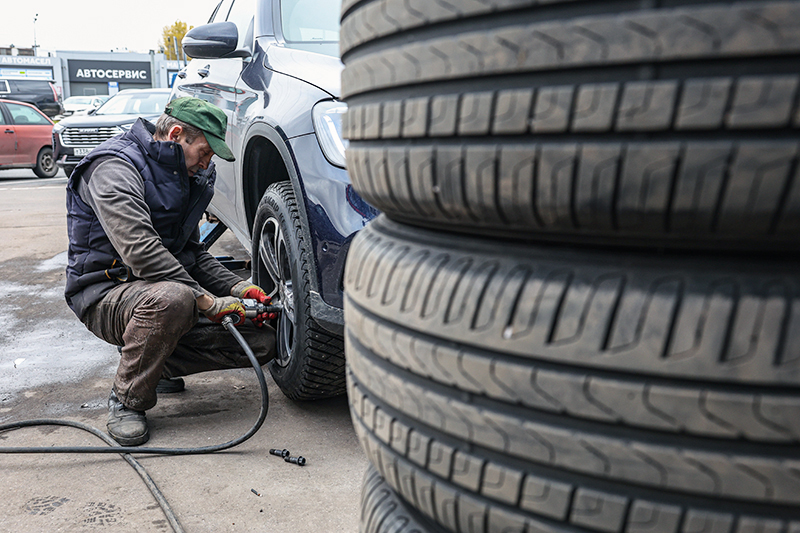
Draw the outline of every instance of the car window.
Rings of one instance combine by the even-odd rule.
[[[46,118],[34,109],[22,105],[11,103],[5,103],[12,117],[12,119],[15,125],[49,125],[50,123]]]
[[[11,80],[11,89],[13,92],[24,93],[42,93],[47,94],[51,93],[50,83],[46,81],[24,80]]]
[[[252,44],[253,32],[252,27],[255,11],[255,0],[234,0],[234,3],[227,18],[227,22],[232,22],[237,25],[239,39],[237,48],[243,48],[247,47],[252,48]]]
[[[9,91],[9,86],[7,81],[5,80],[0,80],[0,93],[8,93]]]
[[[281,26],[285,40],[289,42],[335,42],[339,40],[339,21],[341,4],[341,0],[281,0]]]
[[[4,125],[8,124],[8,122],[5,117],[5,113],[4,113],[2,104],[0,104],[0,125]]]
[[[131,114],[158,114],[162,113],[169,98],[169,92],[160,93],[119,93],[105,103],[95,114],[100,115]]]
[[[210,22],[222,22],[226,21],[231,5],[233,0],[223,0],[218,6],[213,15],[213,20],[210,20]]]

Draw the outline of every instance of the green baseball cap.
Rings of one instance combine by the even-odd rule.
[[[166,104],[165,113],[202,131],[210,147],[217,156],[228,161],[235,161],[235,157],[225,141],[225,135],[227,127],[227,118],[223,111],[218,107],[202,99],[190,97],[180,97]]]

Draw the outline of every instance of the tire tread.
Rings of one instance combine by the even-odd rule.
[[[662,498],[636,490],[596,485],[585,481],[578,483],[498,458],[479,455],[469,447],[452,446],[444,442],[425,425],[413,422],[409,425],[404,418],[372,393],[356,375],[348,372],[348,395],[357,435],[373,467],[400,497],[414,503],[427,517],[452,532],[467,530],[465,523],[471,518],[479,523],[498,523],[512,531],[532,531],[565,532],[596,531],[610,533],[657,531],[661,533],[688,533],[695,530],[744,532],[761,527],[776,531],[796,531],[800,524],[796,510],[779,519],[767,508],[761,514],[751,506],[744,510],[725,500],[700,500],[666,495]],[[461,507],[465,504],[472,516]]]
[[[437,384],[502,402],[512,408],[520,405],[534,410],[563,416],[662,432],[726,439],[743,439],[754,442],[800,443],[800,391],[778,393],[741,391],[737,389],[721,390],[690,382],[677,383],[636,379],[621,375],[609,376],[578,369],[554,368],[463,346],[457,347],[434,336],[408,330],[369,314],[350,301],[346,336],[351,350],[365,351],[401,370]]]
[[[466,32],[453,36],[436,37],[386,49],[375,49],[348,60],[341,78],[344,98],[385,88],[439,81],[495,75],[512,72],[529,72],[597,66],[621,65],[647,62],[690,61],[758,56],[782,56],[800,52],[800,7],[796,3],[775,1],[708,5],[615,14],[527,24]]]
[[[721,448],[695,448],[689,440],[683,445],[656,443],[631,437],[623,438],[585,429],[573,429],[561,423],[545,422],[496,405],[473,405],[462,400],[457,393],[449,394],[414,383],[384,369],[352,349],[349,366],[355,381],[370,384],[370,395],[374,400],[415,421],[418,429],[425,426],[452,439],[496,453],[504,454],[516,460],[608,480],[689,495],[797,506],[800,501],[800,479],[791,472],[800,466],[793,454],[768,456],[738,453]],[[462,486],[479,493],[483,461],[471,460],[464,464]]]
[[[294,400],[314,400],[328,398],[344,394],[346,386],[343,339],[326,331],[310,316],[306,316],[303,327],[305,332],[304,347],[306,356],[302,362],[302,368],[296,376],[287,380],[280,375],[279,367],[274,363],[270,363],[270,370],[276,382],[287,397]],[[304,239],[296,198],[291,183],[281,182],[271,186],[261,203],[270,201],[276,210],[283,204],[288,214],[287,224],[292,224],[291,231],[300,251],[298,272],[302,273],[302,282],[295,289],[295,295],[304,295],[304,309],[311,309],[310,302],[308,256]]]
[[[358,234],[349,252],[345,273],[346,297],[375,316],[388,321],[400,321],[413,331],[433,331],[441,339],[506,355],[583,367],[741,386],[797,386],[800,382],[800,283],[793,260],[769,262],[731,262],[726,258],[657,257],[506,244],[500,245],[403,226],[382,216]]]

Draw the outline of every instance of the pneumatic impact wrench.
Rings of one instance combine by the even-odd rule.
[[[267,313],[276,315],[281,312],[282,308],[279,302],[273,305],[268,305],[261,303],[254,299],[240,299],[245,310],[245,319],[253,319],[260,315]],[[242,322],[241,320],[233,322],[238,319],[238,315],[231,314],[231,325],[238,326]]]

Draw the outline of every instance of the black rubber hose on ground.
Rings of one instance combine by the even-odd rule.
[[[114,453],[119,454],[136,470],[155,498],[176,533],[182,533],[183,530],[165,498],[144,468],[131,454],[187,455],[212,453],[232,448],[241,444],[253,436],[260,428],[266,418],[269,405],[269,397],[265,377],[260,365],[253,352],[242,335],[238,332],[230,319],[226,316],[221,323],[234,337],[244,350],[255,370],[261,390],[261,408],[258,418],[250,430],[240,437],[222,444],[195,448],[176,448],[130,447],[121,446],[103,432],[91,426],[78,422],[54,419],[38,419],[15,422],[0,425],[0,432],[35,426],[56,425],[72,427],[86,431],[104,440],[110,447],[78,446],[50,447],[0,447],[0,453],[10,454],[15,453]]]

